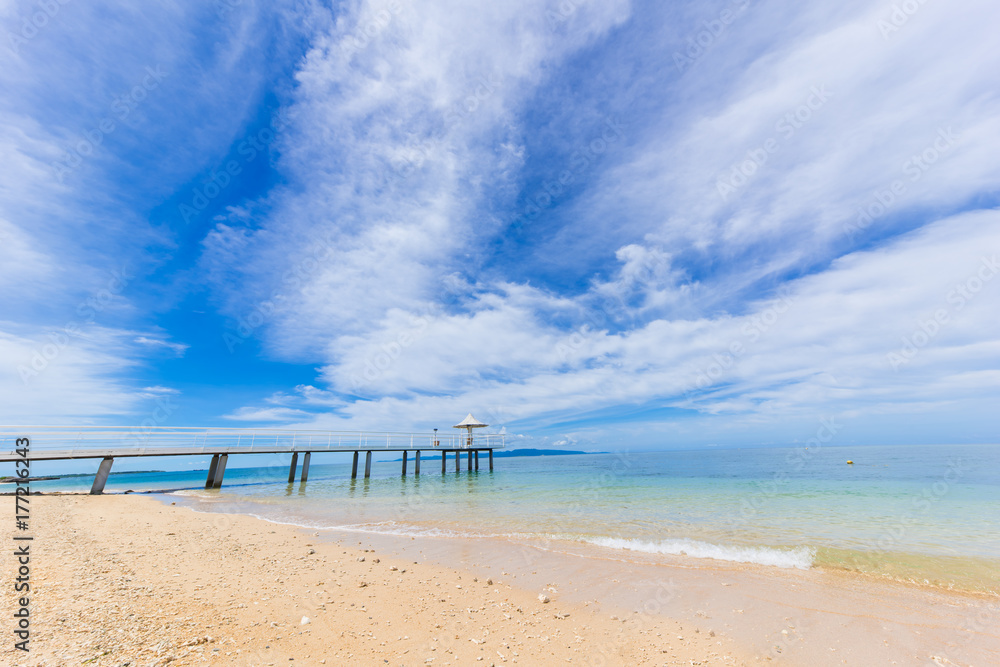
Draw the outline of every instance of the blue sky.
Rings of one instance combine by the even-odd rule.
[[[1000,51],[991,31],[998,9],[989,2],[744,2],[510,1],[497,6],[446,1],[305,2],[39,3],[5,0],[0,5],[5,42],[0,52],[0,295],[0,419],[9,424],[134,424],[168,412],[161,424],[399,430],[445,428],[470,412],[530,446],[657,448],[795,443],[814,436],[823,419],[837,419],[843,444],[997,442],[1000,387],[998,160]]]

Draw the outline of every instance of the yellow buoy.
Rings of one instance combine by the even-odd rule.
[[[853,466],[853,460],[849,460],[848,459],[847,464],[852,464]]]

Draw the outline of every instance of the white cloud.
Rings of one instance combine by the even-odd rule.
[[[245,407],[224,416],[227,419],[236,421],[259,422],[287,422],[301,419],[308,416],[309,413],[299,410],[287,408],[271,408],[257,409]]]
[[[786,6],[755,3],[688,70],[677,72],[673,55],[715,10],[623,2],[583,3],[554,23],[551,4],[523,1],[489,5],[352,2],[331,11],[310,6],[281,21],[309,43],[284,102],[285,129],[275,143],[278,188],[215,216],[198,267],[172,288],[174,299],[200,277],[226,315],[244,323],[254,314],[266,357],[318,366],[318,378],[230,412],[227,419],[366,428],[429,424],[440,415],[489,410],[491,422],[538,425],[550,442],[585,442],[592,427],[617,411],[630,438],[649,423],[666,423],[686,438],[715,415],[711,433],[731,436],[747,424],[778,424],[829,410],[869,425],[880,416],[930,413],[986,423],[972,408],[996,392],[998,345],[992,324],[1000,281],[957,303],[953,290],[970,282],[999,245],[993,195],[1000,172],[993,145],[1000,131],[990,4],[982,0],[925,4],[900,30],[884,36],[878,27],[887,7],[859,1]],[[205,63],[191,60],[196,20],[173,4],[141,16],[126,8],[102,22],[99,10],[79,9],[79,31],[54,25],[19,56],[4,55],[2,81],[13,93],[0,104],[0,149],[5,155],[0,216],[0,285],[13,297],[4,347],[9,369],[45,343],[45,333],[104,289],[114,293],[99,313],[116,325],[90,328],[45,377],[49,391],[58,377],[83,397],[68,401],[70,414],[122,412],[138,397],[172,394],[154,385],[133,396],[123,388],[140,359],[187,350],[170,335],[132,321],[153,310],[140,291],[107,290],[108,268],[131,260],[137,279],[175,259],[175,232],[151,226],[147,212],[217,163],[245,128],[267,75],[258,28],[274,15],[251,7],[220,26],[220,44]],[[109,100],[161,61],[174,88],[148,100],[62,183],[51,177],[51,164],[109,111]],[[505,227],[537,183],[550,183],[609,117],[622,121],[623,132],[537,220],[515,232]],[[1,387],[21,410],[31,402],[9,382]],[[73,65],[83,57],[96,64],[79,81]],[[67,34],[73,48],[55,48]]]
[[[620,8],[595,18],[574,36],[550,31],[526,7],[511,5],[485,12],[429,6],[422,16],[400,12],[358,53],[342,45],[357,22],[351,13],[311,51],[300,72],[294,127],[281,166],[295,185],[273,199],[274,214],[240,251],[256,269],[252,282],[272,290],[281,274],[279,306],[265,334],[271,350],[288,359],[324,359],[322,378],[333,391],[366,397],[314,419],[317,424],[425,423],[429,415],[462,413],[475,406],[498,410],[513,419],[553,423],[617,406],[651,405],[733,417],[727,425],[836,410],[856,417],[948,403],[981,392],[997,362],[988,317],[998,298],[987,292],[957,313],[918,354],[895,371],[886,359],[905,336],[947,302],[948,291],[996,241],[994,210],[952,216],[1000,176],[989,151],[999,115],[990,76],[999,57],[995,49],[953,49],[955,42],[988,44],[987,6],[971,0],[960,8],[931,4],[888,41],[876,29],[884,8],[861,3],[797,8],[789,19],[795,32],[777,30],[788,7],[757,6],[687,74],[645,92],[669,109],[626,119],[626,145],[593,169],[592,180],[571,210],[573,221],[527,252],[544,257],[579,253],[583,261],[562,260],[569,270],[585,271],[588,253],[614,253],[619,268],[608,278],[590,272],[586,290],[569,293],[505,280],[502,267],[481,273],[482,248],[502,233],[502,223],[484,203],[490,188],[509,188],[526,159],[519,106],[574,50],[601,39],[622,22]],[[885,215],[852,232],[858,212],[897,179],[906,186]],[[768,157],[735,191],[720,194],[719,180],[763,149]],[[498,81],[472,114],[451,123],[449,112],[482,82]],[[662,68],[677,42],[637,46]],[[905,161],[926,151],[937,155],[925,170]],[[305,252],[318,242],[322,261],[310,263]],[[879,249],[865,250],[870,236],[888,236]],[[507,15],[523,17],[515,30],[504,22]],[[222,256],[221,246],[208,245],[209,258]],[[711,79],[720,66],[733,76]]]
[[[496,298],[496,310],[479,309],[473,317],[427,317],[426,336],[415,337],[409,347],[360,342],[356,358],[344,359],[326,370],[334,387],[347,391],[351,370],[362,372],[359,359],[393,359],[370,380],[373,395],[387,397],[338,407],[337,414],[302,420],[300,415],[286,415],[300,423],[342,427],[352,423],[375,429],[386,423],[422,424],[438,416],[488,408],[506,421],[549,423],[573,419],[604,409],[654,402],[711,415],[732,415],[736,421],[799,419],[822,414],[848,414],[855,420],[907,410],[949,410],[955,402],[971,404],[987,390],[995,391],[1000,364],[1000,344],[991,325],[1000,304],[1000,276],[994,282],[997,254],[984,253],[983,248],[1000,248],[1000,213],[985,211],[943,220],[879,250],[854,253],[837,261],[828,271],[793,281],[783,299],[762,301],[743,315],[694,320],[658,321],[621,333],[583,329],[567,336]],[[888,357],[923,327],[935,331],[925,342],[918,334],[918,352],[896,370]],[[928,325],[942,309],[948,317],[938,326]]]
[[[532,2],[514,2],[484,8],[443,3],[422,6],[419,11],[403,3],[361,49],[355,36],[381,8],[365,3],[339,17],[335,30],[317,41],[297,75],[299,86],[280,166],[294,186],[272,197],[273,215],[243,250],[249,261],[250,284],[264,287],[250,296],[259,301],[281,294],[272,343],[276,350],[291,357],[319,353],[318,343],[332,330],[359,336],[394,307],[414,310],[433,309],[443,275],[467,270],[468,249],[487,240],[498,224],[476,208],[489,184],[516,166],[519,137],[513,118],[517,106],[542,76],[544,63],[575,51],[628,16],[625,2],[582,7],[565,33],[554,32],[547,23],[545,9]],[[209,268],[227,264],[233,246],[220,235],[210,239],[205,250]],[[233,315],[242,316],[256,306],[245,294],[234,294]],[[319,253],[322,259],[314,266],[308,258]],[[284,276],[279,284],[267,277]]]
[[[0,230],[0,287],[4,293],[0,390],[7,419],[94,419],[136,411],[151,391],[130,389],[147,369],[142,359],[160,356],[164,348],[180,356],[187,347],[156,334],[143,335],[165,287],[143,283],[153,271],[172,258],[177,246],[168,222],[151,221],[150,211],[228,150],[230,141],[256,109],[270,57],[288,46],[262,27],[285,9],[284,4],[261,8],[246,2],[220,20],[212,3],[172,3],[135,7],[103,3],[60,3],[44,27],[22,34],[22,20],[40,11],[37,6],[6,4],[0,13],[5,43],[0,58]],[[45,369],[25,385],[19,367],[35,372],[32,362]],[[55,348],[58,357],[35,356]]]
[[[54,330],[35,336],[13,334],[9,331],[25,328],[8,322],[0,322],[0,378],[0,419],[7,423],[23,424],[79,422],[89,424],[106,415],[135,414],[142,406],[142,396],[132,391],[121,378],[135,371],[137,363],[128,343],[131,333],[95,327],[80,331],[82,335],[70,337],[64,331]]]
[[[149,347],[160,347],[168,349],[178,356],[182,356],[189,347],[185,344],[171,342],[160,338],[154,338],[146,336],[139,336],[134,339],[134,343]]]

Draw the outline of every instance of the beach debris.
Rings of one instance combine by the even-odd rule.
[[[306,625],[311,623],[311,621],[309,617],[305,616],[303,616],[300,622],[300,625]]]
[[[490,578],[488,578],[486,582],[486,583],[488,586],[492,586],[493,584],[493,580]]]
[[[359,562],[365,562],[365,557],[363,556],[361,556],[357,558],[358,563]]]
[[[363,588],[368,586],[368,583],[363,581],[358,582],[358,586],[359,588]]]
[[[390,566],[390,571],[396,571],[399,569],[395,566]]]
[[[547,595],[543,594],[539,594],[538,596],[538,600],[544,604],[545,603],[549,603],[550,599]]]
[[[374,558],[372,562],[376,564],[380,563],[380,559],[378,558]]]

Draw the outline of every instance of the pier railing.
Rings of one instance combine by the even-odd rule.
[[[436,450],[481,449],[504,449],[506,435],[475,433],[470,441],[465,432],[438,433],[368,432],[274,429],[248,429],[217,427],[111,426],[52,426],[24,425],[20,426],[0,426],[0,461],[15,460],[16,438],[30,437],[30,458],[92,458],[98,456],[141,456],[234,453],[315,452]]]

